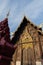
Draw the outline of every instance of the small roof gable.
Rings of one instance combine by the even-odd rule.
[[[35,25],[29,20],[26,18],[26,17],[25,15],[20,25],[14,34],[12,40],[11,41],[12,43],[16,43],[19,39],[20,36],[25,28],[25,27],[29,22],[30,24],[31,25],[36,29],[37,29],[39,33],[40,32],[42,35],[42,31],[40,31],[40,28]]]

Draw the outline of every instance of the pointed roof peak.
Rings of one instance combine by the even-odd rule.
[[[27,19],[26,15],[25,17],[24,15],[24,19]]]
[[[8,18],[10,13],[10,8],[6,16],[6,18]]]
[[[8,23],[8,18],[6,18],[0,22],[0,26],[3,24]]]

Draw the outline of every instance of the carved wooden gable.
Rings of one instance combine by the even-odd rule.
[[[32,41],[33,42],[32,38],[28,32],[27,27],[28,26],[26,26],[23,32],[20,37],[20,40],[23,45],[23,48],[33,47]]]
[[[36,61],[41,61],[41,47],[40,46],[41,45],[41,42],[40,41],[39,33],[38,33],[39,28],[37,28],[38,27],[28,21],[26,18],[23,19],[23,21],[17,31],[15,32],[15,35],[14,38],[12,40],[12,42],[17,44],[17,49],[16,49],[17,51],[15,51],[15,56],[17,57],[15,58],[16,60],[15,60],[15,63],[16,63],[16,61],[20,61],[21,65],[26,65],[29,64],[31,61],[32,65],[35,65],[36,64]],[[31,64],[30,65],[31,65]]]

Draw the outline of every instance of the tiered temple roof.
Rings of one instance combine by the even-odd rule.
[[[19,38],[23,31],[25,27],[29,22],[30,24],[30,25],[34,27],[39,33],[39,34],[43,35],[42,28],[39,27],[34,24],[29,20],[26,18],[26,17],[25,15],[21,23],[17,29],[13,34],[13,37],[11,41],[13,44],[17,42],[19,39]]]
[[[16,65],[16,61],[20,61],[22,65],[28,64],[28,65],[31,65],[31,63],[32,63],[32,65],[34,64],[34,65],[36,65],[36,64],[34,64],[34,61],[36,63],[37,61],[42,62],[43,65],[43,62],[42,62],[43,61],[43,32],[42,32],[42,28],[41,28],[33,24],[30,20],[27,19],[26,17],[24,17],[21,23],[17,30],[13,33],[13,37],[11,41],[13,44],[16,44],[19,45],[17,48],[17,51],[14,54],[15,57],[14,57],[15,58],[13,62],[14,62],[14,65]],[[31,36],[32,39],[32,42],[30,41],[30,36]],[[22,45],[21,48],[20,48],[20,45],[19,44],[21,44]],[[29,59],[30,59],[30,63],[29,63]],[[32,49],[33,48],[33,51],[31,51]],[[30,36],[28,36],[28,33]],[[32,46],[31,46],[31,43],[32,43]],[[28,44],[30,44],[28,47]],[[22,49],[22,51],[19,50]],[[31,52],[33,55],[31,55]],[[34,59],[33,59],[33,56],[34,56]],[[30,55],[28,53],[30,53]],[[27,48],[26,45],[27,45]],[[27,44],[25,45],[25,44]],[[33,47],[31,48],[31,47]],[[28,51],[28,50],[30,50]],[[26,35],[27,34],[27,35]],[[30,42],[29,41],[30,41]],[[24,47],[23,46],[24,46]],[[31,46],[31,47],[30,47]],[[30,49],[31,49],[31,50]],[[22,54],[21,53],[22,53]],[[19,54],[19,55],[18,55]],[[28,59],[28,60],[27,59]],[[32,63],[33,62],[33,63]]]
[[[27,23],[31,23],[29,24],[34,27],[39,33],[39,34],[43,35],[43,31],[42,33],[41,28],[38,27],[32,23],[28,20],[27,21],[26,17],[24,17],[23,21],[20,25],[20,26],[14,34],[13,36],[15,36],[11,39],[13,40],[10,40],[10,30],[8,24],[8,18],[4,18],[6,19],[0,22],[0,65],[10,65],[10,61],[12,61],[12,56],[17,46],[13,47],[15,46],[12,44],[14,44],[18,41],[20,36],[22,33],[24,29],[27,24]],[[24,21],[25,21],[25,22],[24,23]]]
[[[12,56],[15,50],[15,48],[10,42],[10,33],[8,23],[8,19],[6,17],[6,19],[0,22],[0,65],[10,65],[10,61],[12,60]]]

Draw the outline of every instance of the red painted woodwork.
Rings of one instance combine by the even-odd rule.
[[[14,52],[16,47],[14,47],[12,43],[10,41],[10,33],[8,23],[8,19],[6,17],[6,19],[0,22],[0,65],[10,65],[10,61],[12,60],[12,56]]]

